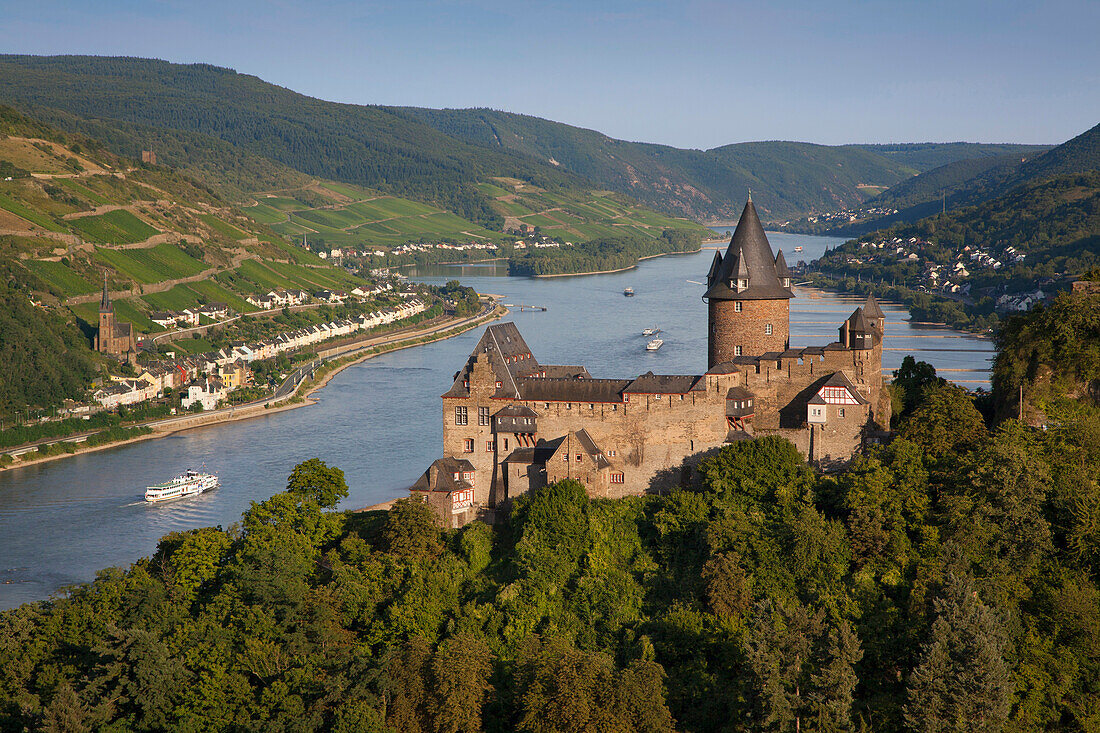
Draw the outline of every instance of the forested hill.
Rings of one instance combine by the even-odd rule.
[[[529,116],[484,110],[437,110],[342,104],[315,99],[231,70],[203,64],[183,65],[148,59],[69,56],[52,57],[0,55],[0,98],[20,105],[56,125],[101,139],[119,154],[133,156],[132,141],[144,137],[149,147],[164,151],[162,162],[198,175],[215,175],[225,194],[243,191],[242,176],[220,160],[227,159],[268,181],[260,189],[276,188],[273,178],[296,171],[437,203],[477,223],[498,222],[488,203],[472,184],[498,177],[515,177],[543,188],[584,187],[577,175],[669,213],[696,219],[732,219],[740,212],[746,190],[755,190],[769,219],[781,219],[857,205],[880,191],[942,162],[1014,150],[1015,146],[988,146],[962,143],[883,146],[830,146],[785,142],[738,143],[704,151],[617,140],[597,132]],[[213,138],[235,147],[231,150],[209,144]]]
[[[251,154],[266,157],[307,174],[436,202],[464,217],[480,223],[499,221],[486,198],[477,191],[474,183],[493,177],[515,177],[545,188],[582,185],[578,178],[549,164],[505,150],[489,150],[466,143],[378,107],[331,103],[301,95],[245,74],[205,64],[183,65],[148,59],[69,56],[60,57],[0,56],[0,98],[37,108],[56,108],[85,119],[109,119],[167,130],[180,130],[217,137]],[[163,163],[190,166],[191,145],[179,145]],[[134,156],[137,150],[118,151]]]
[[[631,195],[656,208],[699,219],[734,219],[740,213],[746,189],[756,191],[768,218],[775,219],[797,216],[810,211],[830,211],[859,204],[885,188],[933,167],[958,159],[1034,150],[1033,146],[932,143],[887,146],[869,145],[828,146],[805,143],[775,141],[732,144],[704,151],[619,140],[595,131],[535,117],[487,109],[461,109],[391,108],[394,112],[428,124],[445,133],[475,144],[514,150],[557,164],[611,188]]]
[[[941,211],[943,206],[950,210],[982,203],[1003,195],[1019,186],[1041,182],[1057,176],[1084,173],[1100,169],[1100,124],[1072,139],[1045,151],[1026,147],[998,156],[957,161],[933,169],[901,183],[867,201],[866,206],[898,209],[898,214],[834,229],[833,233],[840,235],[856,235],[875,229],[901,223],[909,223]]]
[[[440,530],[426,504],[405,499],[386,512],[348,513],[335,508],[348,491],[343,473],[314,459],[295,467],[283,491],[249,507],[238,526],[171,533],[130,568],[107,570],[56,599],[0,613],[0,730],[242,730],[563,733],[567,731],[878,731],[886,733],[1093,731],[1100,727],[1100,535],[1097,531],[1100,409],[1092,397],[1075,399],[1040,431],[1013,420],[988,425],[970,395],[909,358],[894,380],[897,437],[828,476],[812,472],[792,445],[776,436],[734,443],[705,458],[681,488],[667,495],[590,500],[583,486],[570,479],[516,498],[506,525]],[[1050,346],[1070,345],[1085,362],[1100,349],[1100,296],[1072,303],[1074,318],[1054,322],[1029,313],[1024,328],[1058,331]],[[1050,364],[1060,353],[1044,349],[1020,357]]]

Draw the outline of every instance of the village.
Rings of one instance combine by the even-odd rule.
[[[939,243],[917,237],[893,238],[859,242],[860,254],[846,256],[846,262],[850,265],[892,264],[902,259],[920,268],[920,291],[935,292],[965,297],[975,294],[972,279],[976,275],[998,271],[1006,267],[1024,262],[1028,256],[1012,245],[997,251],[990,247],[966,245],[950,249]],[[1023,292],[1003,293],[996,298],[996,308],[1000,311],[1025,311],[1049,296],[1040,287]]]
[[[134,344],[144,355],[139,361],[136,350],[115,354],[126,357],[133,375],[112,375],[107,383],[94,390],[89,403],[69,403],[59,413],[59,417],[72,417],[157,400],[173,393],[181,394],[180,407],[185,410],[212,410],[231,400],[234,392],[253,386],[253,368],[257,364],[298,352],[325,342],[408,320],[427,310],[429,305],[415,289],[405,289],[396,293],[402,302],[353,316],[314,324],[256,341],[236,340],[219,349],[198,354],[179,355],[170,348],[157,352],[151,338]],[[355,289],[349,292],[323,290],[313,294],[298,290],[273,290],[247,300],[264,310],[280,309],[317,304],[343,305],[348,302],[371,303],[374,296],[392,289],[392,284],[385,283],[370,289]],[[240,318],[224,305],[215,303],[195,309],[152,314],[154,322],[167,327],[198,326],[200,316],[223,322]],[[105,292],[100,316],[114,315]],[[144,356],[151,351],[157,357],[147,361]]]

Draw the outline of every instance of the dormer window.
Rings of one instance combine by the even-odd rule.
[[[782,278],[782,284],[784,288],[790,288],[791,284],[791,280],[789,277],[786,277]]]
[[[738,279],[738,290],[742,290],[748,287],[748,279]]]

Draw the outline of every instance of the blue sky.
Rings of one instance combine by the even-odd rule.
[[[526,113],[599,130],[614,137],[701,148],[748,140],[783,139],[824,143],[921,141],[1060,142],[1100,123],[1100,3],[1094,0],[1029,2],[957,1],[764,0],[745,2],[638,0],[533,2],[485,0],[318,0],[311,2],[240,0],[83,0],[0,0],[0,50],[6,53],[130,55],[227,66],[310,95],[334,101],[443,107],[488,107]]]

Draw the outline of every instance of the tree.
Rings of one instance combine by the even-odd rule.
[[[974,447],[986,437],[987,431],[981,415],[974,405],[972,399],[965,390],[950,384],[926,386],[917,406],[903,422],[900,433],[902,437],[917,444],[933,459],[941,459],[964,452]]]
[[[482,710],[493,688],[489,681],[493,656],[489,648],[481,638],[470,635],[459,635],[442,641],[432,658],[430,666],[433,689],[429,701],[429,709],[433,717],[434,729],[438,733],[475,733],[482,730]]]
[[[936,616],[928,642],[924,645],[919,664],[910,677],[904,714],[907,725],[919,733],[943,733],[994,732],[1002,729],[1008,717],[1013,686],[1005,656],[1008,644],[1001,621],[980,599],[971,578],[949,571],[942,596],[935,601]]]
[[[911,355],[905,355],[901,367],[894,372],[894,378],[891,384],[891,392],[896,391],[900,399],[902,406],[898,416],[907,416],[916,405],[924,389],[930,386],[946,384],[946,380],[937,376],[934,366],[924,361],[918,361]]]
[[[719,554],[709,559],[703,569],[702,576],[705,582],[707,597],[712,612],[720,616],[738,617],[750,607],[752,599],[751,583],[741,566],[740,560],[736,553],[730,552]]]
[[[297,497],[314,501],[322,508],[334,508],[340,499],[347,498],[348,488],[342,469],[330,467],[317,457],[296,465],[288,478],[287,491]]]
[[[390,509],[380,533],[382,549],[392,554],[409,558],[415,558],[438,555],[442,548],[439,527],[432,509],[425,503],[411,498],[407,498],[394,502]]]
[[[803,716],[807,713],[809,673],[809,666],[816,638],[823,628],[824,614],[820,611],[815,612],[796,602],[787,604],[778,603],[768,599],[757,604],[745,637],[744,650],[755,678],[758,694],[756,703],[757,719],[761,729],[775,731],[797,729]]]

